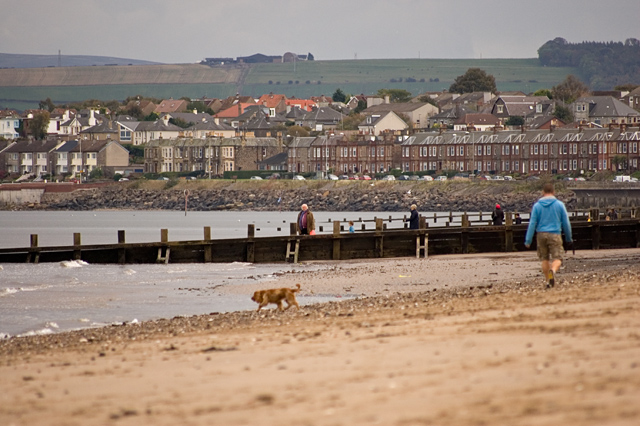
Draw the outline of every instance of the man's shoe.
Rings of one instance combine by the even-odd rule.
[[[547,278],[548,282],[546,287],[549,288],[553,288],[555,284],[555,272],[551,269],[550,268],[547,274]]]

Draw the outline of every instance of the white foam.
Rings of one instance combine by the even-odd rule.
[[[59,264],[63,267],[70,268],[80,268],[80,267],[89,265],[88,263],[82,260],[72,260],[70,261],[64,261]]]
[[[124,274],[128,275],[132,275],[137,273],[137,272],[131,269],[128,269],[124,271]]]
[[[55,333],[52,329],[48,328],[44,328],[40,330],[31,331],[18,335],[18,337],[36,336],[41,335],[47,335]]]
[[[14,294],[19,292],[21,290],[14,288],[7,288],[0,290],[0,297],[9,295]]]

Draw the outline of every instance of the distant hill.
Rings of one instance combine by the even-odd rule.
[[[60,61],[62,67],[88,66],[119,65],[142,65],[159,64],[156,62],[144,61],[140,60],[99,56],[73,55],[43,55],[21,54],[14,54],[0,53],[0,68],[34,68],[57,67]]]
[[[37,107],[39,101],[49,98],[56,104],[71,103],[88,99],[119,100],[138,95],[157,98],[206,97],[223,98],[237,93],[256,97],[270,92],[305,98],[310,96],[331,95],[339,88],[345,93],[372,95],[380,89],[405,89],[415,96],[425,92],[447,90],[457,77],[464,74],[469,68],[480,68],[494,76],[499,91],[519,91],[530,93],[542,88],[549,89],[562,81],[570,74],[580,76],[576,67],[544,67],[537,58],[525,59],[403,59],[308,61],[292,63],[248,64],[213,66],[197,64],[180,64],[54,67],[13,69],[0,69],[0,108],[14,108],[20,110]]]

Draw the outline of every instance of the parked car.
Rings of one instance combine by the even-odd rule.
[[[425,176],[422,176],[420,180],[428,181],[432,181],[434,180],[432,176],[428,175],[423,175]]]
[[[337,176],[333,174],[329,174],[328,177],[329,180],[339,180],[338,176]]]
[[[349,178],[349,176],[347,175],[342,175],[338,178],[341,180],[348,180]]]
[[[120,182],[129,181],[129,179],[125,177],[123,177],[119,179]]]
[[[371,177],[367,175],[363,175],[359,178],[362,180],[371,180]]]
[[[442,175],[435,178],[436,181],[445,181],[447,180],[447,176]]]
[[[262,180],[262,177],[258,176],[252,176],[251,175],[250,180]]]
[[[394,176],[392,175],[388,175],[384,176],[381,180],[394,181],[396,180]]]
[[[295,180],[306,180],[303,176],[299,175],[294,175],[292,179]]]
[[[188,176],[184,179],[189,180],[197,180],[197,178],[193,176]]]
[[[578,177],[574,179],[576,180],[574,181],[579,181],[583,182],[587,180],[583,177]]]
[[[170,179],[167,177],[160,177],[156,180],[167,181]]]
[[[504,180],[509,181],[514,181],[515,179],[511,176],[510,176],[506,175],[508,176],[504,176]]]
[[[410,177],[409,175],[409,180],[419,180],[419,176],[417,175],[411,175]]]
[[[398,176],[396,180],[400,180],[405,181],[409,180],[409,177],[406,175],[402,175]]]
[[[498,180],[503,181],[506,179],[502,176],[494,176],[492,180]]]
[[[274,173],[268,178],[271,179],[280,179],[281,177],[279,173]]]

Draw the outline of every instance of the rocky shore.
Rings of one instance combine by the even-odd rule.
[[[392,212],[406,211],[411,204],[417,204],[420,211],[491,211],[496,203],[501,204],[505,210],[527,212],[540,195],[541,184],[537,182],[532,183],[460,182],[387,182],[309,181],[305,182],[271,181],[256,182],[202,181],[159,182],[155,181],[118,183],[104,187],[85,190],[80,189],[68,194],[45,193],[40,204],[25,206],[10,206],[9,209],[78,210],[118,209],[149,210],[184,210],[186,194],[188,209],[194,211],[239,210],[265,211],[282,210],[297,210],[301,204],[306,203],[315,211],[369,211]],[[571,209],[576,201],[573,192],[561,185],[557,188],[558,196]]]

